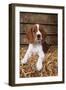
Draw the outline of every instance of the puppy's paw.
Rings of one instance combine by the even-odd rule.
[[[40,62],[38,61],[36,65],[37,70],[40,71],[42,68],[42,62]]]
[[[22,58],[24,59],[21,60],[21,64],[26,64],[27,63],[27,59]]]

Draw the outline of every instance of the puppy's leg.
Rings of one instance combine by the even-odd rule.
[[[36,65],[37,70],[40,71],[42,68],[42,63],[44,59],[45,56],[43,51],[39,53],[38,52],[39,57]]]
[[[28,59],[30,58],[32,54],[31,49],[31,47],[29,46],[27,51],[24,57],[21,61],[22,65],[23,64],[27,63]]]

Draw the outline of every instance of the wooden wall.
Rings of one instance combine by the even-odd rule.
[[[57,45],[57,32],[58,34],[57,25],[57,14],[41,14],[37,13],[39,14],[35,13],[24,13],[20,12],[20,44],[21,46],[25,45],[23,46],[28,45],[28,42],[27,41],[25,32],[33,25],[36,23],[40,24],[41,27],[47,32],[47,36],[45,41],[46,41],[47,44],[52,45]]]

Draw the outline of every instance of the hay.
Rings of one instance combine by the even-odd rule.
[[[30,57],[28,61],[27,64],[21,64],[20,62],[20,75],[21,79],[23,77],[41,77],[46,76],[44,77],[49,76],[56,76],[58,73],[58,67],[57,54],[57,46],[51,46],[48,50],[46,54],[45,53],[45,58],[43,63],[43,67],[41,71],[37,71],[36,68],[36,64],[38,57],[38,55],[32,55],[31,58]],[[24,59],[24,56],[26,52],[27,48],[23,47],[24,48],[20,48],[20,61],[23,57]]]

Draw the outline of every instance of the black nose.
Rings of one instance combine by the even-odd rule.
[[[37,36],[38,40],[40,38],[40,34],[38,34]]]

